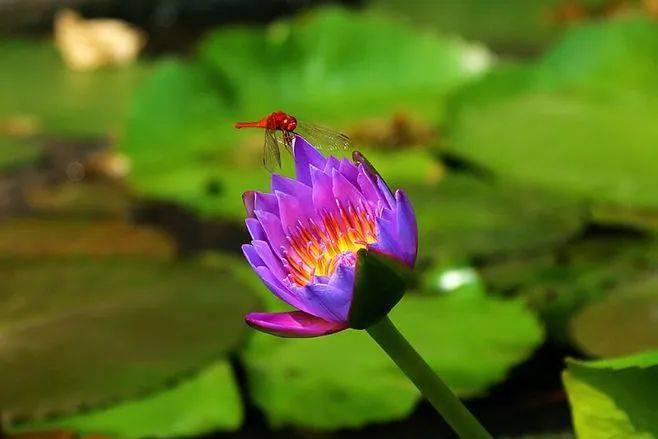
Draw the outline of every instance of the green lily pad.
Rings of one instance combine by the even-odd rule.
[[[48,41],[12,39],[1,39],[0,44],[0,59],[2,63],[0,70],[0,83],[9,85],[0,89],[0,121],[16,117],[27,117],[34,119],[39,132],[62,135],[84,135],[117,134],[121,130],[130,100],[133,92],[149,70],[147,66],[137,63],[119,68],[107,69],[91,72],[76,72],[67,69],[52,43]]]
[[[658,418],[656,418],[656,407],[658,407],[658,350],[627,357],[590,362],[570,360],[567,369],[563,374],[563,381],[567,391],[572,412],[574,426],[578,437],[589,438],[599,438],[618,437],[638,439],[648,439],[658,436]]]
[[[609,294],[602,300],[591,304],[585,308],[574,317],[570,325],[570,334],[576,345],[589,355],[608,357],[631,354],[653,349],[658,349],[658,276],[653,276],[634,283],[624,283]]]
[[[371,423],[403,418],[411,412],[420,396],[412,384],[364,331],[348,330],[334,335],[311,339],[284,339],[262,334],[255,334],[243,355],[251,396],[273,426],[290,425],[319,429],[355,428]],[[468,291],[462,295],[462,288],[457,288],[442,296],[432,295],[407,294],[391,314],[392,320],[429,363],[460,396],[471,396],[484,393],[488,387],[503,379],[510,367],[526,358],[542,340],[542,329],[533,315],[517,300],[506,300],[485,296],[481,289],[477,295],[465,285]]]
[[[654,62],[658,54],[658,28],[651,19],[637,17],[608,21],[571,29],[557,45],[536,63],[503,70],[484,79],[454,99],[448,128],[451,151],[489,169],[506,180],[531,184],[595,201],[637,207],[658,207],[658,193],[655,189],[656,162],[653,145],[658,144],[658,129],[652,118],[658,110],[658,65]]]
[[[498,50],[518,52],[536,51],[545,45],[561,31],[562,27],[555,16],[557,5],[565,2],[558,0],[509,0],[503,3],[484,0],[464,0],[457,2],[405,2],[401,0],[377,0],[370,3],[373,9],[397,16],[402,16],[418,24],[435,27],[441,31],[461,35],[467,38],[483,42]]]
[[[441,100],[456,87],[486,70],[491,58],[485,49],[452,39],[440,37],[428,32],[421,32],[373,14],[357,14],[334,8],[327,8],[293,21],[282,21],[269,28],[241,28],[221,30],[210,36],[200,51],[201,59],[225,79],[235,92],[234,98],[238,105],[256,116],[271,113],[273,104],[295,113],[321,121],[331,119],[334,123],[351,121],[364,116],[386,115],[396,110],[405,109],[431,120],[441,111]],[[482,63],[476,65],[468,62],[479,54]],[[358,41],[367,41],[369,44],[353,44]]]
[[[494,292],[522,297],[531,308],[537,311],[544,321],[552,340],[560,342],[568,341],[569,322],[579,311],[612,293],[617,289],[623,289],[644,278],[658,269],[658,247],[655,241],[628,237],[595,237],[571,244],[554,252],[541,253],[532,257],[513,258],[490,264],[484,267],[482,272],[486,283]]]
[[[477,69],[464,60],[471,55],[489,59],[488,52],[460,41],[422,32],[383,19],[336,9],[323,9],[295,20],[278,22],[266,29],[259,27],[224,28],[213,33],[202,46],[196,59],[190,61],[168,60],[158,64],[152,76],[136,96],[121,148],[133,164],[129,181],[142,196],[175,200],[207,215],[221,215],[237,219],[244,215],[240,194],[246,189],[265,190],[270,177],[262,167],[263,134],[261,130],[235,130],[235,121],[262,117],[280,107],[307,120],[343,130],[363,118],[406,111],[433,125],[442,116],[445,97],[457,87],[479,75],[488,66],[485,60]],[[427,151],[418,147],[390,151],[364,151],[377,167],[387,171],[384,175],[398,186],[436,179],[438,164]],[[283,173],[291,173],[291,159],[285,153]],[[369,40],[369,45],[355,45],[358,40]]]
[[[230,259],[220,268],[211,268],[195,262],[176,263],[168,260],[136,258],[80,258],[34,259],[4,259],[0,263],[0,300],[3,304],[0,314],[0,410],[4,424],[30,419],[37,420],[57,414],[64,414],[118,402],[157,390],[173,380],[207,366],[239,345],[247,333],[242,316],[255,306],[256,300],[249,287],[231,269]]]
[[[543,191],[480,180],[468,175],[449,173],[436,185],[413,186],[406,188],[417,216],[420,236],[420,255],[439,255],[447,260],[499,254],[523,253],[564,243],[580,229],[584,219],[584,208],[577,202]]]
[[[170,388],[146,397],[90,412],[46,421],[9,426],[8,431],[12,433],[54,430],[72,430],[82,435],[102,435],[125,438],[164,437],[175,437],[207,434],[216,430],[235,430],[241,425],[243,415],[240,395],[229,364],[225,361],[221,361],[198,374]]]

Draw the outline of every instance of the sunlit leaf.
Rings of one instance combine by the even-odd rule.
[[[168,389],[143,398],[90,412],[46,421],[21,424],[9,428],[13,432],[21,432],[55,430],[72,430],[81,434],[106,435],[125,438],[164,437],[175,437],[204,434],[216,430],[236,430],[242,422],[242,409],[239,392],[229,365],[225,360],[204,370],[200,374],[186,379]]]
[[[496,73],[466,91],[454,100],[449,125],[450,145],[453,152],[482,165],[507,180],[534,184],[596,201],[641,207],[658,206],[658,192],[654,190],[656,170],[654,145],[658,142],[658,131],[652,117],[658,110],[658,65],[654,62],[658,54],[658,28],[651,19],[632,18],[596,23],[570,30],[558,45],[537,62]]]
[[[587,438],[603,438],[618,437],[638,439],[648,439],[658,436],[658,418],[656,418],[656,407],[658,407],[658,351],[651,351],[627,357],[589,362],[571,360],[562,377],[568,393],[575,429],[578,437]]]
[[[0,122],[13,118],[28,118],[34,121],[35,127],[39,132],[63,135],[75,135],[118,134],[121,130],[132,93],[148,71],[148,67],[138,63],[118,68],[106,69],[95,72],[76,72],[68,70],[63,63],[51,42],[35,40],[0,40],[0,83],[7,85],[0,89]]]
[[[415,30],[388,20],[338,9],[323,9],[300,18],[276,23],[269,27],[228,27],[214,32],[203,44],[196,59],[187,62],[170,60],[160,63],[150,79],[136,96],[121,148],[133,164],[129,180],[142,196],[175,200],[206,214],[241,218],[243,214],[240,195],[246,189],[265,190],[270,177],[262,165],[263,134],[261,130],[235,130],[235,121],[259,118],[281,108],[311,122],[328,125],[337,130],[345,130],[364,118],[390,115],[402,111],[433,125],[442,117],[445,97],[457,87],[477,76],[488,67],[490,56],[486,50],[457,40]],[[436,181],[438,171],[435,159],[425,150],[409,148],[390,151],[376,151],[372,154],[377,166],[387,170],[386,177],[397,184]],[[292,169],[290,158],[284,154],[284,173]],[[470,60],[479,56],[482,62],[474,68]],[[369,41],[365,45],[354,41]]]
[[[334,335],[312,339],[283,339],[256,333],[243,354],[251,395],[258,406],[265,412],[270,423],[275,426],[290,424],[318,429],[354,428],[369,423],[403,418],[412,410],[421,395],[364,331],[349,330]],[[456,288],[444,296],[407,294],[391,314],[392,321],[456,392],[463,396],[481,394],[490,386],[504,378],[508,369],[528,356],[542,339],[542,329],[532,314],[526,310],[520,301],[510,301],[488,297],[480,290],[478,294],[461,294],[462,288]]]

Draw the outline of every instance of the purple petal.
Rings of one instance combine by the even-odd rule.
[[[291,312],[269,313],[251,313],[247,315],[245,319],[248,324],[258,330],[274,335],[285,337],[313,337],[331,334],[337,332],[347,329],[347,325],[342,323],[330,322],[300,311],[293,311]]]
[[[382,253],[395,258],[399,260],[403,260],[403,253],[398,244],[396,225],[395,223],[386,220],[380,217],[376,219],[377,231],[377,242],[368,246],[368,249],[374,249]]]
[[[265,266],[265,264],[262,260],[253,246],[249,244],[243,244],[242,247],[243,252],[247,260],[251,266],[255,269],[261,266]]]
[[[317,316],[331,321],[342,322],[346,322],[352,295],[352,284],[347,290],[343,290],[335,286],[329,284],[319,283],[310,283],[304,287],[306,294],[307,305],[311,305],[308,311]]]
[[[276,191],[276,197],[278,201],[282,229],[288,233],[293,230],[296,225],[298,220],[302,220],[311,216],[313,212],[311,208],[312,204],[304,206],[301,204],[299,199],[282,192]]]
[[[280,219],[275,215],[266,211],[257,210],[254,212],[262,227],[269,243],[274,251],[279,257],[283,256],[281,249],[286,247],[287,249],[288,243],[282,228]]]
[[[345,176],[346,179],[355,186],[358,186],[357,178],[358,174],[358,170],[356,166],[347,158],[343,158],[340,162],[339,169],[340,173]]]
[[[311,169],[313,206],[316,212],[323,212],[324,209],[331,210],[336,207],[335,199],[333,195],[331,177],[321,170],[312,167]]]
[[[271,193],[266,193],[256,192],[255,195],[254,211],[259,210],[269,212],[279,217],[279,211],[278,202],[275,196]]]
[[[377,176],[376,178],[377,186],[386,203],[388,204],[387,208],[392,209],[395,205],[395,201],[393,196],[390,190],[386,184],[381,177]]]
[[[303,205],[311,202],[312,192],[311,187],[296,180],[280,175],[274,174],[272,175],[271,188],[273,193],[282,192],[298,199]]]
[[[335,198],[341,202],[341,204],[346,205],[358,206],[362,203],[367,202],[362,193],[341,174],[338,171],[334,170],[332,176],[332,190]]]
[[[265,240],[267,239],[260,223],[257,218],[247,218],[245,221],[248,230],[253,240]]]
[[[404,260],[409,266],[413,267],[417,256],[418,240],[418,231],[414,212],[410,202],[406,194],[403,190],[397,190],[395,196],[396,200],[397,226],[397,232],[400,246],[403,251]]]
[[[323,171],[329,175],[331,175],[333,171],[334,170],[338,170],[340,166],[340,162],[337,158],[333,156],[329,156],[324,167]]]
[[[368,201],[373,208],[377,206],[378,201],[384,202],[386,201],[373,181],[372,178],[363,167],[364,166],[360,165],[359,166],[357,178],[357,184],[361,192]]]
[[[323,169],[325,165],[326,161],[323,155],[314,148],[304,139],[300,136],[295,136],[293,147],[293,152],[295,164],[296,178],[299,181],[307,185],[311,186],[311,180],[309,166],[312,165],[319,169]]]
[[[274,276],[268,268],[264,266],[254,268],[261,280],[269,290],[286,303],[295,308],[305,311],[309,308],[305,305],[306,301],[302,299],[297,291],[294,291],[286,287],[279,279]]]
[[[354,284],[355,278],[355,261],[353,261],[352,264],[340,264],[337,268],[335,272],[329,280],[329,285],[338,289],[342,291],[350,292],[350,298],[353,291]]]
[[[278,257],[274,255],[270,246],[267,242],[263,241],[253,241],[252,245],[258,255],[263,263],[270,271],[274,276],[280,279],[283,279],[287,276],[284,271],[281,261]]]

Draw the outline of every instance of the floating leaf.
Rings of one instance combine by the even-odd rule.
[[[590,355],[606,357],[631,354],[652,349],[658,349],[658,276],[656,275],[634,283],[626,282],[607,295],[603,300],[593,303],[585,308],[572,319],[570,326],[571,336],[577,346]]]
[[[570,321],[581,309],[613,292],[615,288],[623,289],[658,269],[658,247],[654,241],[635,237],[592,237],[583,241],[574,243],[554,252],[539,254],[533,257],[526,257],[498,262],[484,267],[482,272],[488,286],[496,292],[523,297],[531,308],[537,311],[544,321],[553,340],[563,342],[568,340],[568,326]]]
[[[37,419],[119,401],[154,391],[175,379],[206,366],[237,346],[247,333],[242,316],[253,308],[255,300],[248,287],[230,268],[230,259],[220,268],[210,268],[194,262],[178,263],[160,260],[132,258],[66,259],[58,258],[41,260],[5,259],[0,264],[0,301],[3,305],[0,310],[0,410],[4,423],[22,419]]]
[[[283,339],[261,334],[254,335],[243,355],[251,394],[255,402],[265,413],[270,423],[275,426],[290,424],[317,429],[356,428],[368,423],[402,418],[410,413],[419,397],[417,390],[364,331],[349,330],[334,335],[313,339]],[[391,318],[401,331],[456,392],[463,396],[481,394],[491,385],[503,379],[508,369],[528,356],[542,339],[542,330],[533,315],[519,302],[487,297],[483,292],[462,294],[459,288],[444,296],[407,294],[393,311]]]
[[[213,33],[202,46],[196,60],[189,62],[170,60],[160,63],[150,79],[136,96],[121,149],[131,159],[132,171],[129,180],[142,196],[175,200],[208,215],[222,215],[241,219],[243,215],[240,195],[245,189],[266,190],[269,176],[262,166],[263,134],[261,130],[234,130],[235,121],[262,117],[280,107],[307,120],[342,129],[364,118],[404,111],[433,125],[441,116],[446,95],[485,70],[486,64],[474,70],[463,58],[475,52],[488,59],[486,51],[463,42],[413,30],[390,21],[337,9],[323,9],[303,18],[275,23],[270,28],[254,27],[223,28]],[[389,170],[384,174],[389,182],[406,186],[410,182],[436,181],[439,165],[425,149],[404,148],[393,151],[372,151],[376,166]],[[284,172],[291,172],[291,159],[284,156]],[[368,40],[367,45],[353,43]]]
[[[242,409],[239,392],[228,362],[222,361],[202,371],[199,375],[185,380],[173,387],[144,398],[87,413],[47,421],[22,424],[10,428],[11,433],[52,430],[73,430],[82,435],[106,435],[125,438],[164,437],[176,437],[206,434],[216,430],[236,430],[242,422]]]
[[[658,129],[652,117],[658,110],[658,65],[654,62],[658,55],[658,28],[652,20],[632,17],[608,22],[596,23],[570,30],[561,42],[536,63],[515,68],[506,68],[464,91],[453,103],[449,124],[450,146],[453,152],[486,167],[507,180],[532,184],[596,201],[638,207],[658,207],[658,193],[655,189],[656,162],[653,145],[658,144]]]
[[[370,3],[375,10],[411,19],[414,23],[427,26],[431,25],[442,31],[460,35],[478,41],[482,41],[498,50],[524,53],[537,51],[553,39],[568,24],[561,21],[560,7],[571,7],[576,18],[584,19],[580,14],[586,15],[588,6],[604,3],[604,0],[587,0],[576,2],[566,2],[562,0],[508,0],[504,2],[493,2],[486,0],[463,0],[456,2],[406,2],[402,0],[377,0]]]
[[[51,42],[32,40],[0,40],[0,59],[2,63],[0,70],[0,83],[12,85],[0,88],[0,121],[17,117],[33,119],[40,132],[61,135],[92,135],[118,133],[123,124],[129,102],[133,92],[149,69],[138,63],[119,68],[102,70],[97,72],[75,72],[67,70]]]
[[[374,15],[350,13],[344,10],[327,8],[295,21],[281,21],[269,29],[251,28],[222,29],[211,35],[200,51],[201,58],[227,80],[234,91],[234,98],[239,106],[259,115],[271,112],[273,104],[295,113],[320,120],[331,118],[335,121],[354,121],[355,117],[386,115],[396,110],[404,109],[427,119],[441,111],[441,99],[456,87],[486,70],[491,58],[485,49],[411,28]],[[482,63],[475,67],[468,62],[471,55],[481,55]],[[249,78],[248,87],[245,82],[246,73]],[[368,44],[354,44],[357,40]]]
[[[658,436],[658,419],[655,414],[658,403],[658,351],[651,351],[641,354],[613,359],[589,362],[570,360],[567,369],[563,374],[563,381],[567,391],[572,412],[573,420],[577,436],[585,438],[603,438],[616,437],[646,439]]]
[[[430,185],[406,187],[418,218],[421,245],[419,250],[422,255],[440,255],[450,259],[515,252],[519,253],[542,248],[565,242],[580,229],[584,216],[582,207],[577,203],[544,191],[483,181],[468,175],[449,174],[436,185]]]

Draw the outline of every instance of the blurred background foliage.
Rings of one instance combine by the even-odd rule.
[[[281,339],[254,333],[241,322],[247,310],[282,308],[241,259],[238,246],[246,240],[241,192],[268,188],[269,176],[261,166],[262,132],[234,130],[235,121],[257,119],[277,108],[347,133],[391,185],[407,189],[417,212],[421,238],[419,267],[412,288],[391,316],[410,340],[497,437],[658,437],[658,150],[658,83],[658,3],[652,0],[543,0],[406,2],[387,0],[335,3],[223,0],[129,2],[112,0],[77,1],[3,0],[0,11],[0,431],[20,437],[79,434],[134,438],[213,435],[219,437],[451,437],[448,427],[422,402],[419,393],[366,336],[354,330],[314,340]],[[116,17],[142,27],[149,39],[141,56],[129,64],[76,72],[65,65],[52,37],[53,16],[63,6],[75,8],[87,17]],[[285,156],[284,172],[291,173],[291,159]]]

